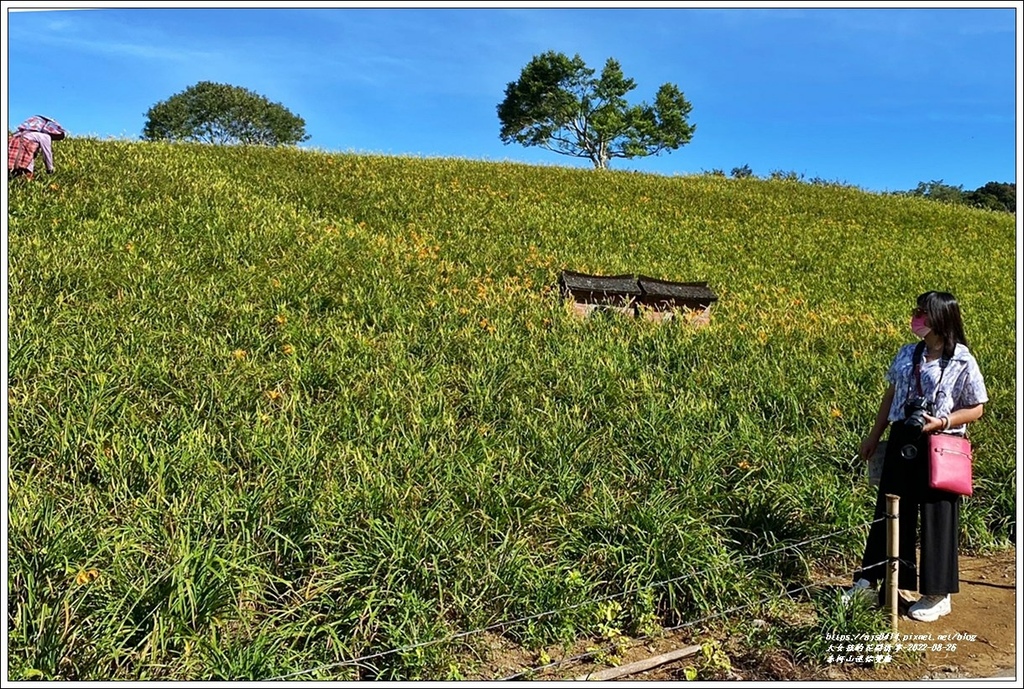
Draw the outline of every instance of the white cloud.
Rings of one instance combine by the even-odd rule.
[[[91,24],[96,15],[86,9],[73,11],[51,12],[35,16],[29,21],[23,12],[21,18],[28,21],[10,21],[9,44],[20,46],[40,44],[87,53],[110,56],[123,56],[135,59],[177,62],[211,61],[218,58],[218,53],[204,50],[196,50],[185,47],[169,46],[169,42],[158,35],[140,36],[138,28],[120,25],[116,23],[103,25],[102,30]]]
[[[181,62],[199,62],[212,61],[218,58],[217,53],[176,48],[163,47],[158,45],[126,42],[100,41],[77,39],[65,39],[60,41],[63,45],[80,50],[109,55],[118,55],[141,59],[151,60]]]

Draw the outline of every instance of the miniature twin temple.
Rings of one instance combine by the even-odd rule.
[[[623,275],[601,276],[565,270],[560,274],[559,285],[563,298],[573,301],[573,312],[582,317],[586,317],[596,313],[618,313],[633,317],[640,317],[659,322],[681,317],[688,324],[700,327],[709,323],[711,307],[719,299],[709,288],[707,282],[676,282],[645,276]]]

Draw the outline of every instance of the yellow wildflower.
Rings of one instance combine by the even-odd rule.
[[[82,570],[76,575],[75,580],[78,585],[84,585],[96,580],[99,576],[98,570],[94,569],[87,570]]]

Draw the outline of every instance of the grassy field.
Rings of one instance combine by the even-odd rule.
[[[529,647],[672,625],[808,582],[812,566],[858,558],[874,498],[854,454],[875,416],[890,359],[906,341],[913,298],[929,288],[956,293],[992,399],[974,430],[976,493],[963,507],[961,543],[970,550],[999,546],[1015,537],[1015,217],[832,185],[703,176],[677,178],[512,164],[70,139],[55,146],[59,174],[8,184],[8,648],[11,679],[265,679],[303,672],[301,679],[444,679],[468,676],[482,651],[475,635],[423,645],[508,620],[532,619],[501,629],[508,640]],[[719,297],[707,328],[620,318],[576,319],[559,297],[556,282],[561,269],[604,274],[639,273],[671,280],[706,280]],[[811,538],[799,551],[773,552]],[[371,655],[358,666],[334,664]]]

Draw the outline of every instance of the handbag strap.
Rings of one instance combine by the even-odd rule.
[[[924,396],[921,384],[920,370],[924,355],[925,343],[923,340],[916,345],[913,357],[914,363],[913,372],[919,398]],[[940,359],[940,375],[933,391],[933,395],[932,404],[937,398],[937,393],[946,369],[951,358],[945,354],[945,348]]]
[[[913,357],[914,361],[914,376],[919,397],[924,397],[921,384],[920,375],[920,369],[925,347],[925,343],[923,340],[916,345]],[[947,366],[951,359],[946,353],[944,348],[942,357],[940,359],[940,375],[933,392],[932,404],[937,398],[937,393]],[[965,426],[963,438],[967,439],[967,429]]]

